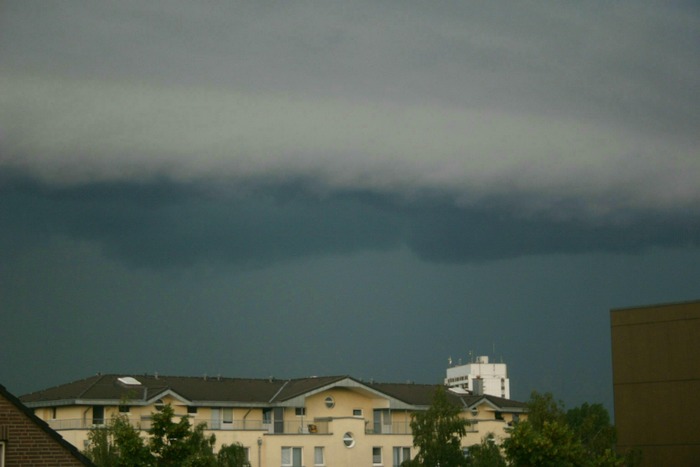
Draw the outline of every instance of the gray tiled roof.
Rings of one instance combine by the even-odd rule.
[[[407,383],[368,383],[367,386],[406,403],[418,406],[428,406],[431,404],[434,392],[439,385],[431,385]],[[503,409],[511,409],[522,410],[526,407],[525,403],[512,400],[489,395],[478,395],[466,394],[462,395],[447,391],[448,400],[457,405],[469,407],[484,399],[496,406]]]
[[[348,379],[358,384],[408,404],[418,406],[429,406],[434,392],[438,385],[433,385],[406,383],[386,383],[364,382],[345,376],[330,376],[289,379],[249,379],[241,378],[106,374],[98,375],[28,394],[20,397],[23,403],[31,405],[69,403],[73,401],[117,401],[128,400],[133,403],[150,401],[167,391],[171,391],[195,404],[208,402],[256,404],[264,405],[282,402]],[[484,398],[498,407],[518,409],[525,408],[523,403],[491,396],[457,395],[448,391],[448,397],[454,403],[461,406],[470,406]],[[117,380],[124,376],[132,376],[141,383],[141,387],[126,387]]]
[[[433,385],[406,383],[364,383],[369,387],[406,403],[421,406],[430,406],[434,392],[438,386]],[[452,398],[452,395],[448,393],[448,397]]]
[[[191,401],[252,402],[267,403],[285,384],[286,380],[272,379],[252,379],[208,377],[159,376],[153,375],[126,375],[108,374],[95,376],[22,396],[21,400],[26,403],[68,400],[123,400],[140,401],[149,400],[166,391],[170,390]],[[117,379],[124,376],[132,376],[141,383],[141,387],[127,387],[119,383]]]

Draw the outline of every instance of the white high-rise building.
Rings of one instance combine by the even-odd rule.
[[[507,375],[507,367],[505,363],[489,363],[489,356],[478,356],[472,362],[465,364],[452,365],[451,358],[449,362],[450,366],[446,370],[445,384],[449,387],[456,389],[461,389],[477,395],[487,394],[508,399],[510,399],[510,388],[509,379]]]

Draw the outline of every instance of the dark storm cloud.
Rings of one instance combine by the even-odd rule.
[[[254,263],[261,264],[307,255],[350,252],[368,248],[382,248],[396,244],[400,231],[390,213],[354,197],[335,196],[328,200],[318,200],[302,196],[292,187],[260,190],[244,195],[212,196],[197,186],[181,187],[166,182],[151,184],[111,184],[62,189],[48,188],[27,182],[4,188],[2,208],[6,235],[18,234],[14,244],[21,249],[24,242],[42,236],[56,235],[98,242],[107,253],[131,264],[152,267],[171,267],[206,262]]]
[[[696,298],[700,264],[700,53],[700,9],[692,2],[619,1],[563,2],[366,1],[320,2],[157,1],[7,0],[0,2],[0,351],[7,359],[0,367],[0,382],[18,393],[66,382],[97,371],[280,376],[345,373],[388,380],[441,381],[447,356],[502,349],[513,379],[515,398],[527,398],[530,390],[551,391],[568,401],[611,402],[609,308]]]
[[[696,246],[700,240],[700,219],[692,216],[681,217],[638,214],[619,221],[592,222],[579,219],[559,220],[522,215],[505,206],[460,208],[445,200],[423,200],[410,203],[404,199],[355,192],[314,195],[302,187],[290,185],[252,188],[243,193],[224,193],[196,185],[177,185],[170,182],[105,184],[63,188],[49,187],[25,180],[7,183],[2,191],[3,203],[0,209],[4,223],[3,233],[5,249],[21,250],[54,236],[97,242],[105,253],[132,265],[156,268],[208,263],[263,264],[310,255],[349,254],[364,250],[396,248],[406,245],[425,260],[445,262],[472,262],[544,254],[602,252],[637,252],[653,246]]]
[[[656,213],[638,213],[633,217],[615,222],[592,222],[579,219],[559,220],[521,215],[511,209],[462,209],[444,205],[422,210],[415,217],[408,241],[413,250],[424,259],[445,262],[469,262],[539,255],[597,253],[637,253],[654,246],[696,246],[700,244],[700,216],[660,216]]]

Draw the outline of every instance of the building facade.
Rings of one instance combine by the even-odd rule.
[[[623,452],[638,448],[642,453],[642,465],[697,465],[700,458],[700,430],[697,423],[700,418],[700,407],[697,402],[700,391],[700,301],[619,309],[611,310],[611,335],[615,422],[618,434],[617,448]]]
[[[114,414],[125,414],[133,424],[144,430],[149,428],[152,414],[165,404],[170,404],[177,415],[189,417],[192,424],[206,423],[206,433],[216,435],[216,450],[224,444],[239,443],[245,447],[253,467],[342,466],[395,466],[415,455],[410,423],[412,413],[428,409],[436,386],[432,385],[365,382],[348,376],[303,378],[285,380],[196,377],[99,375],[23,396],[24,403],[75,446],[84,449],[90,427],[105,425]],[[451,401],[463,408],[463,416],[472,422],[463,443],[464,448],[479,443],[490,432],[499,440],[507,436],[506,429],[525,412],[525,404],[489,395],[478,396],[448,392]]]
[[[89,466],[94,465],[81,454],[75,446],[67,442],[45,422],[37,417],[33,412],[22,404],[19,399],[0,386],[0,466],[56,466],[60,467]]]
[[[453,365],[450,358],[450,365],[446,371],[445,385],[454,388],[460,388],[470,393],[477,395],[485,394],[510,399],[510,384],[507,372],[507,365],[504,363],[489,363],[489,356],[479,356],[466,364]]]

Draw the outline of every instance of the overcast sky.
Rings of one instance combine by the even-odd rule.
[[[695,2],[507,2],[268,2],[119,0],[110,2],[7,0],[0,4],[0,313],[0,382],[17,395],[99,373],[298,377],[343,374],[382,381],[441,382],[448,362],[485,354],[509,364],[513,399],[526,400],[531,390],[551,391],[570,406],[585,401],[612,404],[609,319],[610,308],[697,299],[700,295],[700,11]]]

